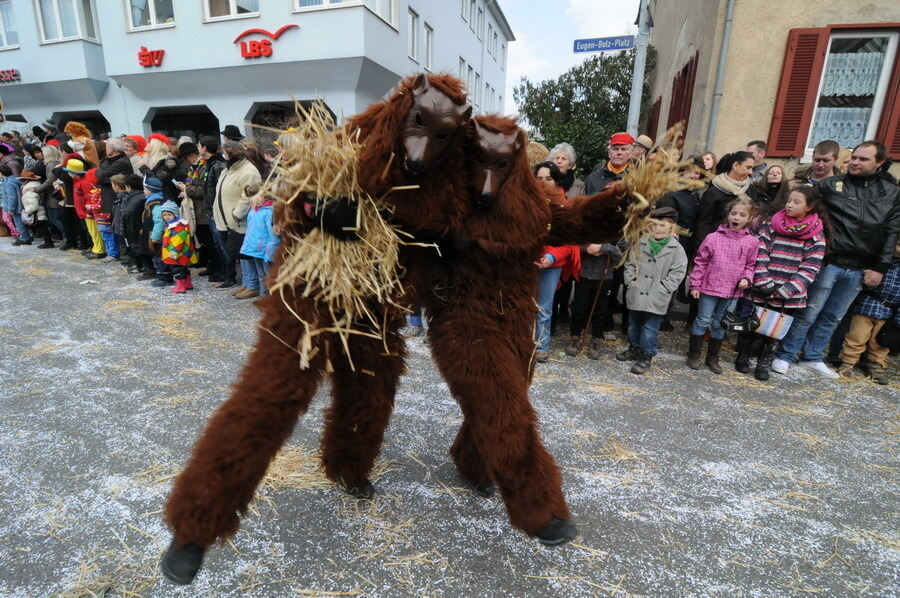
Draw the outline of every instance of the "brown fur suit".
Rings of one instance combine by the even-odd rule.
[[[419,247],[404,247],[400,256],[407,275],[408,302],[421,304],[430,313],[433,356],[466,417],[451,451],[461,476],[473,484],[496,481],[513,525],[532,535],[555,519],[569,520],[558,468],[541,443],[527,391],[530,382],[537,271],[533,264],[546,241],[586,242],[615,237],[622,227],[617,191],[575,200],[575,210],[549,203],[527,166],[524,135],[512,119],[486,117],[479,128],[510,138],[492,169],[503,176],[490,207],[476,207],[465,184],[467,173],[479,172],[478,151],[479,127],[464,126],[440,156],[440,167],[416,178],[400,158],[383,174],[392,155],[409,157],[402,130],[414,105],[415,80],[409,77],[386,102],[373,106],[347,123],[349,132],[358,129],[365,146],[359,161],[361,187],[377,198],[393,186],[417,182],[421,189],[390,194],[394,220],[420,240],[437,242],[443,254]],[[323,374],[326,354],[334,364],[332,405],[326,412],[322,449],[325,474],[348,489],[367,481],[388,423],[399,378],[404,370],[405,347],[395,331],[403,321],[403,313],[388,313],[387,355],[380,340],[353,335],[349,348],[357,371],[352,371],[335,338],[316,336],[319,351],[303,371],[295,348],[302,328],[277,296],[263,300],[259,336],[231,396],[210,419],[185,470],[177,478],[164,515],[175,534],[173,546],[209,547],[216,539],[233,535],[270,461],[289,436],[299,415],[305,412]],[[461,85],[453,76],[429,76],[430,84],[458,105],[465,103]],[[291,306],[305,321],[323,320],[326,312],[311,300],[296,298]]]

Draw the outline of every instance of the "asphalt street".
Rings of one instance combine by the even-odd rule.
[[[683,333],[663,333],[663,348],[648,376],[634,376],[612,357],[624,344],[609,341],[599,362],[563,355],[563,337],[555,338],[551,362],[539,365],[530,395],[540,415],[543,439],[563,470],[565,492],[580,532],[574,543],[549,550],[509,526],[500,498],[479,498],[462,485],[447,454],[461,417],[421,340],[410,341],[410,358],[375,477],[377,495],[373,503],[358,503],[330,485],[316,469],[316,452],[328,387],[322,387],[310,413],[301,420],[233,541],[212,548],[194,585],[178,589],[160,576],[157,559],[171,538],[160,517],[171,480],[183,465],[206,418],[225,398],[254,338],[258,312],[250,301],[237,301],[200,279],[194,292],[179,297],[136,280],[117,265],[91,262],[74,253],[13,246],[0,238],[0,373],[0,595],[17,597],[190,596],[888,596],[900,594],[898,371],[891,386],[813,378],[796,369],[765,384],[729,370],[721,377],[685,367]]]

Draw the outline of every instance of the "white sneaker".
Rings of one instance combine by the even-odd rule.
[[[780,359],[775,359],[772,364],[771,370],[779,374],[786,374],[789,369],[791,364],[787,361]]]
[[[801,361],[799,365],[816,372],[822,376],[831,379],[836,379],[841,378],[839,374],[830,368],[823,362],[819,361],[815,362],[809,361]]]

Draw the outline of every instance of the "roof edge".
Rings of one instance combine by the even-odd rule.
[[[515,41],[516,39],[506,18],[502,10],[496,0],[486,0],[486,6],[497,22],[508,41]]]

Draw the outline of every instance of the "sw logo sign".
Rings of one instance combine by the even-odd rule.
[[[288,30],[300,27],[295,24],[290,24],[282,27],[274,33],[259,28],[249,29],[241,33],[234,39],[233,43],[240,43],[241,56],[246,59],[251,59],[271,56],[273,52],[272,42],[277,40]],[[242,41],[244,38],[255,34],[259,34],[268,37],[269,39]]]

